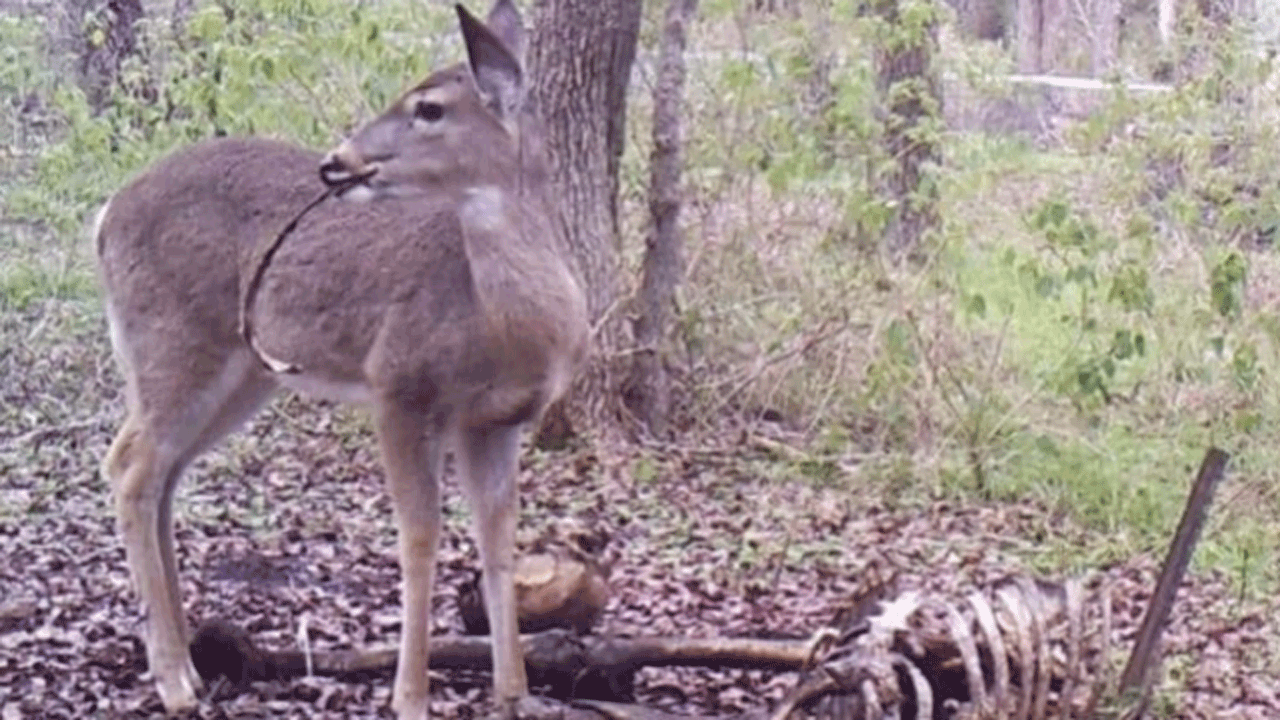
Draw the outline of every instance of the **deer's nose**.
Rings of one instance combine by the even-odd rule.
[[[366,162],[348,143],[344,143],[335,150],[326,155],[319,167],[320,178],[327,185],[334,187],[345,185],[365,180],[374,175],[378,170],[378,162]]]

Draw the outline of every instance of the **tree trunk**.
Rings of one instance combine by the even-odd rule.
[[[996,41],[1004,39],[1006,30],[1005,23],[1004,6],[1002,0],[962,0],[954,3],[960,20],[959,25],[968,36],[976,39]]]
[[[102,4],[80,1],[70,3],[71,22],[81,22],[73,31],[77,46],[79,81],[91,107],[98,112],[106,106],[117,80],[123,60],[136,51],[135,23],[143,17],[142,0],[108,0]]]
[[[641,0],[541,0],[537,6],[527,64],[534,82],[529,101],[546,126],[556,182],[565,215],[570,245],[585,283],[591,320],[597,322],[618,298],[618,169],[624,144],[626,93],[637,43],[641,13]]]
[[[1042,69],[1041,49],[1042,45],[1042,0],[1016,0],[1016,59],[1018,72],[1026,74],[1039,74]]]
[[[1157,0],[1158,18],[1157,22],[1159,38],[1163,49],[1168,49],[1172,47],[1177,13],[1175,0]]]
[[[1080,44],[1080,38],[1074,34],[1076,27],[1072,4],[1077,0],[1039,0],[1040,4],[1041,47],[1040,54],[1041,72],[1051,73],[1062,70],[1068,63]],[[1080,18],[1081,21],[1088,22],[1087,18]]]
[[[658,72],[653,95],[653,147],[650,162],[649,203],[651,226],[647,235],[642,279],[634,330],[636,348],[631,374],[624,397],[628,405],[654,438],[666,438],[670,405],[670,391],[663,349],[670,330],[676,288],[682,278],[682,237],[679,226],[683,153],[681,121],[685,75],[686,23],[696,9],[697,0],[669,0],[659,47]]]
[[[1119,40],[1119,0],[1095,0],[1093,8],[1093,23],[1094,33],[1091,57],[1091,73],[1093,77],[1100,78],[1115,69]]]
[[[881,193],[895,210],[885,232],[885,246],[891,261],[897,265],[904,260],[916,262],[924,258],[923,240],[939,225],[937,188],[930,170],[940,162],[938,138],[942,108],[940,85],[932,61],[937,49],[938,15],[934,0],[876,0],[875,8],[886,27],[876,50],[877,87],[883,106],[883,149],[889,161],[887,170],[880,177]],[[901,5],[916,2],[929,3],[928,20],[919,25],[906,26],[901,21]]]
[[[586,293],[589,315],[596,328],[593,357],[564,403],[551,407],[536,440],[543,448],[561,444],[573,431],[567,406],[601,429],[609,429],[602,423],[617,415],[618,386],[608,360],[623,346],[620,315],[613,311],[620,294],[619,265],[618,172],[625,139],[626,94],[636,50],[641,17],[641,0],[538,0],[526,62],[532,81],[528,102],[545,124],[556,189],[572,256]]]

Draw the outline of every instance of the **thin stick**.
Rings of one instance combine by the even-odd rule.
[[[1154,592],[1141,626],[1132,653],[1120,679],[1119,690],[1121,695],[1146,685],[1151,675],[1151,666],[1159,663],[1154,655],[1177,590],[1185,574],[1200,532],[1206,519],[1215,488],[1223,476],[1229,454],[1212,446],[1205,455]]]

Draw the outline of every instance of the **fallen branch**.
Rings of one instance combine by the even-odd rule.
[[[564,630],[553,630],[522,637],[526,661],[533,684],[552,686],[554,696],[608,699],[629,698],[634,672],[643,667],[683,665],[722,668],[746,668],[784,671],[801,669],[812,652],[810,640],[644,638],[576,637]],[[302,651],[260,649],[245,632],[226,623],[214,622],[201,627],[190,649],[199,675],[210,681],[222,675],[237,685],[255,681],[301,677],[307,673],[307,660]],[[316,675],[349,678],[389,675],[394,673],[397,650],[389,648],[312,652],[312,670]],[[438,636],[431,639],[430,668],[437,669],[483,671],[491,668],[491,648],[488,636]]]
[[[574,702],[575,706],[593,710],[608,720],[703,720],[702,716],[676,715],[636,705],[584,700]]]

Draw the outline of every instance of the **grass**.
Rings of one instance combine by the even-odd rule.
[[[944,134],[941,247],[927,270],[906,274],[884,266],[875,250],[875,202],[865,180],[875,152],[871,78],[859,20],[852,12],[791,20],[786,33],[722,4],[710,6],[694,28],[692,46],[707,49],[691,66],[689,87],[688,280],[682,289],[679,334],[672,355],[684,370],[683,407],[698,444],[722,442],[726,426],[738,437],[771,436],[779,426],[793,454],[746,460],[745,470],[781,486],[799,482],[910,506],[956,495],[994,503],[1029,499],[1088,528],[1089,538],[1044,536],[1026,554],[1045,569],[1081,568],[1160,549],[1172,533],[1199,456],[1212,443],[1235,455],[1195,563],[1232,573],[1246,594],[1274,592],[1280,534],[1280,454],[1274,439],[1280,400],[1271,380],[1280,364],[1274,307],[1265,282],[1241,282],[1239,305],[1224,315],[1215,310],[1211,276],[1227,255],[1239,253],[1252,277],[1270,278],[1278,265],[1270,247],[1241,247],[1223,222],[1204,221],[1197,190],[1221,181],[1210,154],[1218,109],[1201,95],[1180,94],[1157,106],[1120,100],[1084,129],[1043,143],[958,130]],[[91,209],[132,172],[175,144],[219,130],[263,132],[323,145],[429,64],[454,55],[433,40],[425,53],[419,42],[443,21],[433,13],[397,17],[394,7],[367,8],[354,20],[343,3],[320,3],[318,12],[341,17],[342,37],[320,39],[306,17],[253,43],[203,14],[191,31],[226,52],[225,85],[210,86],[200,67],[177,64],[164,71],[179,103],[212,93],[238,112],[155,121],[126,96],[114,110],[94,117],[74,90],[18,61],[41,53],[31,21],[4,18],[0,33],[26,49],[0,78],[8,89],[45,93],[59,121],[50,144],[33,146],[16,131],[25,122],[11,105],[0,109],[15,167],[0,180],[7,211],[0,229],[0,315],[28,318],[51,306],[70,307],[93,323],[96,287],[80,226]],[[632,101],[631,141],[623,169],[627,257],[637,259],[643,223],[648,101],[642,76]],[[1058,247],[1031,220],[1051,200],[1097,229],[1100,242],[1087,250]],[[1105,397],[1081,373],[1107,358],[1117,330],[1142,333],[1145,352],[1114,360]],[[1107,299],[1125,267],[1146,268],[1151,308],[1135,312]],[[954,85],[976,66],[999,68],[988,52],[947,40],[942,62]],[[1180,186],[1157,198],[1153,157],[1180,156]],[[1270,141],[1260,125],[1278,109],[1269,105],[1257,114],[1255,141]],[[1266,182],[1262,169],[1241,165],[1236,180]],[[639,481],[668,467],[643,461],[633,469]],[[250,5],[264,19],[283,6],[261,0]],[[1146,137],[1130,137],[1118,128],[1147,127]],[[798,40],[816,22],[835,26]],[[1094,280],[1069,279],[1082,266]],[[300,110],[319,103],[320,117]]]
[[[76,247],[81,244],[88,245],[87,239],[74,237],[72,242],[60,243],[41,227],[18,224],[6,226],[0,225],[0,311],[23,313],[36,304],[50,300],[67,301],[91,300],[97,297],[97,282],[89,266],[87,247]]]
[[[1219,332],[1249,336],[1250,311],[1230,323],[1213,320],[1204,269],[1213,255],[1230,249],[1171,241],[1153,248],[1141,240],[1119,239],[1111,255],[1132,254],[1153,268],[1154,307],[1137,318],[1147,340],[1146,355],[1128,361],[1116,375],[1112,402],[1081,395],[1074,382],[1081,355],[1100,338],[1080,318],[1081,287],[1054,297],[1041,296],[1020,266],[1027,258],[1044,257],[1043,240],[1027,230],[1017,211],[1005,204],[999,212],[959,221],[971,227],[984,227],[987,240],[952,255],[956,294],[982,293],[988,310],[984,317],[958,312],[959,329],[974,339],[999,337],[973,363],[999,369],[984,389],[999,398],[1001,430],[987,433],[988,442],[972,451],[986,458],[987,491],[997,498],[1029,498],[1065,510],[1097,532],[1096,544],[1075,549],[1088,564],[1102,564],[1130,554],[1160,549],[1171,535],[1203,449],[1214,443],[1234,453],[1231,478],[1223,487],[1197,558],[1197,567],[1235,568],[1249,592],[1267,592],[1276,582],[1272,550],[1277,539],[1274,520],[1278,511],[1274,448],[1254,440],[1274,436],[1275,427],[1263,427],[1276,403],[1275,391],[1261,383],[1246,391],[1233,373],[1230,361],[1212,351],[1212,340]],[[1072,189],[1051,182],[1049,171],[1087,172],[1079,158],[1046,159],[1041,152],[1016,169],[996,158],[992,164],[1004,167],[1009,184],[1030,190],[1022,201]],[[1124,323],[1123,312],[1102,306],[1090,314],[1091,324]],[[1115,174],[1113,158],[1092,158],[1099,184]],[[1084,196],[1079,205],[1098,214],[1126,209],[1106,206],[1098,196]],[[986,173],[977,169],[979,196],[1001,193],[1001,185],[980,181]],[[970,464],[952,461],[951,484],[963,493],[965,474],[954,469]],[[1272,263],[1267,251],[1250,260]],[[997,203],[972,203],[983,210]],[[1089,177],[1072,181],[1088,185]]]

